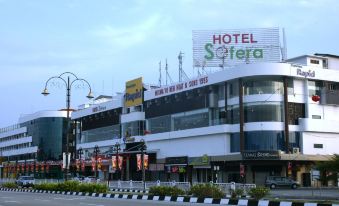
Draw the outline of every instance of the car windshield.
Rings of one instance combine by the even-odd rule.
[[[20,179],[25,180],[33,180],[35,178],[31,177],[20,177]]]

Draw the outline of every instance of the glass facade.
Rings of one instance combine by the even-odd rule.
[[[244,86],[244,95],[248,95],[265,94],[283,94],[283,83],[282,79],[278,79],[273,77],[272,78],[268,78],[266,77],[265,79],[261,78],[244,80],[243,84]]]
[[[245,132],[244,135],[244,149],[248,151],[254,151],[258,150],[267,151],[275,151],[280,150],[284,151],[285,149],[285,141],[284,132],[282,131],[251,131],[249,132]],[[289,148],[298,147],[300,148],[300,133],[296,132],[290,132],[289,135]],[[239,152],[240,150],[240,137],[239,133],[234,133],[232,134],[231,135],[231,152]]]
[[[122,136],[124,137],[137,136],[144,135],[145,123],[144,121],[132,121],[134,122],[123,123],[122,126]]]
[[[200,110],[197,110],[189,112],[180,113],[175,115],[172,115],[173,123],[173,131],[182,130],[194,128],[204,127],[209,126],[209,116],[208,109],[204,109]]]
[[[62,159],[62,150],[63,142],[66,143],[66,134],[67,122],[66,118],[60,117],[43,117],[45,118],[40,118],[30,121],[24,123],[19,126],[23,127],[27,127],[27,136],[32,136],[32,146],[38,146],[39,150],[38,155],[38,160],[58,160]]]
[[[216,125],[225,124],[226,121],[224,108],[219,108],[211,109],[205,108],[207,109],[202,109],[186,112],[179,113],[171,115],[167,115],[153,118],[147,119],[147,130],[154,134],[154,133],[158,133],[174,131],[189,129],[196,128],[211,126]]]
[[[86,143],[91,142],[108,140],[113,139],[117,139],[121,137],[120,134],[120,125],[111,125],[113,126],[102,127],[94,129],[84,131],[81,133],[81,137],[80,142],[78,139],[78,142],[82,143]]]
[[[245,103],[244,106],[244,121],[245,123],[254,122],[283,122],[283,103],[281,102],[256,102],[254,103]],[[227,123],[232,124],[239,124],[239,105],[228,106],[227,117]]]
[[[167,132],[171,131],[171,115],[164,115],[166,116],[162,116],[148,119],[147,122],[147,130],[154,134],[157,133]]]

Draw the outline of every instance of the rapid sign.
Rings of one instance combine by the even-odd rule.
[[[259,28],[257,29],[227,30],[201,30],[193,31],[193,62],[196,67],[224,67],[247,63],[264,62],[280,62],[279,29],[280,28]]]

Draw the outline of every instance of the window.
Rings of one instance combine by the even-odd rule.
[[[323,144],[314,144],[314,148],[322,149],[323,148]]]
[[[312,64],[319,64],[319,60],[311,59],[310,62]]]

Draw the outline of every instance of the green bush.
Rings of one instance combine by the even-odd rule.
[[[43,183],[41,184],[37,184],[33,186],[34,189],[39,190],[51,190],[49,191],[57,190],[57,185],[59,184],[55,183]]]
[[[70,191],[74,192],[95,193],[106,193],[108,189],[107,185],[103,184],[89,183],[81,183],[74,181],[66,181],[68,182],[58,183],[46,183],[38,184],[34,185],[34,189],[39,190],[59,191],[63,191],[67,192]]]
[[[93,185],[95,185],[95,192],[98,193],[106,193],[108,190],[108,186],[105,184],[97,184],[99,183]]]
[[[269,194],[270,190],[268,188],[264,187],[257,187],[255,188],[251,188],[249,192],[248,193],[250,196],[257,200],[261,199],[267,195]]]
[[[174,196],[185,195],[185,191],[181,189],[176,187],[164,186],[153,186],[155,187],[150,187],[149,193],[150,193],[156,196]]]
[[[2,187],[6,188],[10,188],[11,189],[13,188],[17,188],[17,185],[13,182],[6,182],[8,183],[4,183],[3,182]]]
[[[199,184],[192,186],[189,193],[196,197],[201,198],[214,198],[219,199],[224,197],[225,195],[224,193],[218,186],[210,184]]]
[[[76,181],[66,181],[62,183],[57,184],[59,185],[57,186],[59,191],[67,191],[65,192],[72,191],[77,191],[77,189],[80,183]]]
[[[240,188],[236,189],[233,191],[232,189],[231,193],[231,197],[233,198],[237,198],[241,197],[244,193],[244,190]]]

